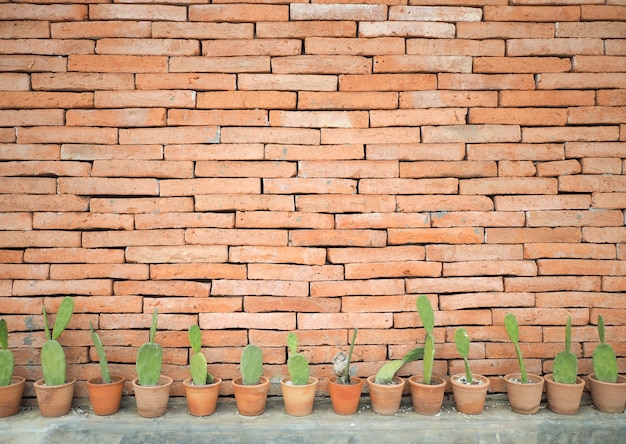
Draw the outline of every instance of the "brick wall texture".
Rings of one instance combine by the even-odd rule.
[[[88,328],[90,321],[98,328],[114,372],[133,380],[137,348],[148,339],[151,311],[159,309],[157,341],[164,347],[164,373],[176,379],[173,395],[183,395],[181,381],[189,375],[188,326],[200,325],[210,372],[225,379],[222,395],[231,395],[242,348],[251,342],[264,348],[264,373],[275,381],[286,374],[286,333],[296,331],[324,395],[334,354],[347,348],[352,328],[359,328],[355,357],[360,377],[374,374],[382,364],[423,343],[424,335],[414,301],[423,293],[434,303],[437,328],[435,374],[447,375],[463,371],[452,337],[456,327],[465,327],[472,338],[471,361],[474,372],[490,376],[494,392],[505,389],[501,376],[519,368],[502,322],[507,312],[516,314],[521,328],[521,348],[531,373],[550,373],[555,354],[564,348],[564,328],[568,315],[573,319],[573,350],[580,357],[580,374],[592,373],[591,355],[597,342],[597,315],[603,316],[623,374],[626,370],[626,13],[624,0],[469,0],[171,1],[1,2],[0,15],[0,315],[7,320],[18,373],[33,381],[40,378],[39,351],[44,340],[42,305],[55,314],[63,295],[74,297],[76,312],[60,341],[66,348],[69,376],[78,378],[77,396],[86,396],[85,380],[100,372]],[[421,372],[421,362],[402,367],[401,377]]]

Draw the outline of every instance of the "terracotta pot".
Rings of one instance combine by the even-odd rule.
[[[318,378],[313,377],[309,377],[307,385],[293,385],[290,378],[284,378],[280,380],[285,409],[285,413],[292,416],[306,416],[312,414]]]
[[[477,374],[473,375],[474,382],[479,381],[482,383],[472,385],[459,381],[459,379],[464,379],[466,373],[453,375],[451,381],[455,406],[458,411],[465,414],[472,415],[481,414],[483,411],[487,393],[490,384],[490,380],[484,376]]]
[[[409,383],[413,408],[416,413],[424,415],[435,415],[440,412],[445,394],[446,382],[444,378],[435,376],[431,376],[431,384],[425,385],[423,376],[416,375],[409,378]]]
[[[603,382],[596,379],[593,373],[589,375],[590,388],[592,400],[592,402],[595,408],[601,412],[608,413],[620,413],[624,412],[626,401],[626,376],[618,375],[618,380],[614,383]]]
[[[120,407],[123,393],[124,381],[124,377],[115,375],[111,377],[111,383],[102,383],[102,379],[100,376],[88,379],[87,383],[88,395],[93,408],[94,414],[101,416],[107,416],[117,413]]]
[[[575,384],[565,384],[554,381],[553,374],[549,374],[545,376],[547,397],[548,403],[548,408],[555,413],[570,415],[577,413],[579,408],[585,384],[584,380],[577,376]]]
[[[405,380],[395,375],[393,379],[394,384],[379,384],[375,382],[375,375],[367,377],[367,382],[369,387],[371,402],[373,411],[379,415],[390,416],[398,412],[400,405],[405,384]]]
[[[139,416],[147,418],[152,418],[159,417],[165,414],[170,394],[170,391],[173,381],[170,377],[161,375],[157,386],[140,386],[136,377],[132,382]]]
[[[25,384],[25,378],[21,376],[13,376],[9,385],[0,387],[0,418],[11,416],[16,414],[20,411],[23,392]]]
[[[65,415],[70,411],[72,403],[76,378],[62,385],[52,386],[46,385],[44,379],[40,379],[34,383],[34,387],[41,416],[46,417],[57,417]]]
[[[222,379],[215,376],[213,384],[197,385],[193,384],[192,378],[184,379],[183,385],[188,406],[189,413],[194,416],[207,416],[213,414],[216,409]]]
[[[538,412],[541,402],[545,381],[544,377],[535,374],[527,373],[528,382],[525,385],[517,381],[521,379],[521,373],[512,373],[504,376],[505,383],[507,390],[507,394],[511,408],[515,412],[521,414],[534,414]]]
[[[350,378],[350,384],[338,384],[336,375],[328,380],[331,403],[332,407],[335,413],[341,415],[350,415],[355,414],[358,409],[363,386],[363,379],[354,376]]]
[[[243,385],[241,376],[232,381],[233,389],[236,403],[239,414],[243,416],[255,416],[263,414],[265,410],[269,388],[269,378],[261,376],[260,383],[256,385]]]

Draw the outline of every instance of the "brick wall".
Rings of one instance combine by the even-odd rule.
[[[79,378],[77,396],[86,396],[84,381],[99,372],[88,329],[89,321],[98,327],[114,372],[133,380],[136,349],[147,340],[152,308],[159,307],[158,341],[164,348],[164,372],[178,381],[173,394],[182,395],[181,380],[188,376],[188,326],[199,323],[211,373],[229,380],[236,376],[242,346],[253,342],[264,348],[265,374],[275,379],[286,374],[286,333],[295,330],[325,393],[331,358],[347,345],[352,327],[360,328],[355,354],[361,377],[373,374],[386,359],[398,358],[424,340],[414,301],[426,293],[436,308],[437,375],[463,371],[452,339],[455,327],[465,326],[472,339],[471,358],[474,371],[490,376],[495,392],[504,389],[500,376],[518,369],[513,350],[502,325],[505,313],[514,312],[522,328],[522,348],[530,372],[550,373],[554,355],[562,349],[567,315],[573,318],[573,349],[580,357],[580,374],[590,374],[598,314],[605,316],[608,340],[617,350],[621,372],[626,372],[626,178],[626,6],[622,0],[390,0],[318,2],[169,2],[0,2],[0,315],[7,320],[18,373],[32,381],[41,377],[38,353],[43,342],[42,304],[54,314],[63,295],[73,295],[77,310],[61,341],[66,348],[69,376]],[[419,373],[422,364],[412,362],[399,372],[404,376]],[[227,380],[222,394],[232,393]]]

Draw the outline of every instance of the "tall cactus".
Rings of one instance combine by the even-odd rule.
[[[256,345],[249,344],[243,350],[241,358],[240,369],[242,377],[242,381],[244,385],[255,385],[259,384],[262,373],[262,350]]]
[[[505,314],[504,323],[505,327],[508,335],[515,347],[517,357],[520,369],[521,377],[521,383],[526,385],[527,381],[527,374],[521,350],[519,346],[519,330],[518,323],[516,317],[511,313]]]
[[[65,355],[62,347],[57,340],[68,325],[73,313],[74,305],[74,301],[70,296],[65,296],[61,303],[52,332],[50,333],[45,307],[42,307],[44,322],[45,335],[47,339],[42,348],[41,353],[41,361],[45,384],[52,386],[65,384],[66,380],[66,364]]]
[[[464,328],[459,328],[455,330],[454,338],[457,350],[463,359],[465,368],[466,379],[469,384],[473,384],[474,381],[470,366],[468,356],[469,358],[470,341],[469,336]]]
[[[287,341],[289,351],[289,355],[287,363],[288,367],[288,371],[293,385],[305,385],[308,383],[309,375],[309,363],[305,356],[300,353],[297,353],[297,348],[298,342],[296,334],[292,332],[288,334]]]
[[[613,348],[609,344],[605,343],[605,334],[603,317],[598,314],[598,330],[600,342],[594,349],[592,360],[595,378],[600,381],[613,383],[617,382],[618,376],[618,367],[615,353]]]
[[[434,358],[434,339],[433,335],[434,327],[434,314],[430,300],[425,295],[421,295],[416,302],[417,310],[426,331],[424,354],[424,365],[423,374],[424,384],[430,385],[431,381]]]
[[[12,352],[8,348],[8,328],[5,320],[0,318],[0,345],[2,349],[0,349],[0,386],[7,386],[11,384],[14,368],[14,357]]]
[[[393,378],[396,373],[405,363],[417,360],[423,358],[424,354],[424,348],[415,348],[404,355],[402,359],[394,360],[388,362],[383,365],[375,375],[375,383],[382,384],[393,384]]]
[[[138,376],[139,385],[144,386],[157,386],[160,376],[162,364],[162,349],[160,345],[155,342],[155,338],[157,325],[157,320],[158,312],[156,307],[153,312],[150,333],[149,342],[142,345],[139,349],[136,361],[136,369]]]
[[[101,371],[101,379],[103,384],[108,384],[112,382],[106,356],[105,351],[99,336],[95,331],[90,320],[90,329],[92,337],[99,359],[99,363]]]
[[[566,327],[565,342],[565,350],[558,353],[555,358],[553,365],[553,379],[557,382],[567,384],[572,384],[576,383],[578,370],[578,363],[576,355],[571,352],[571,316],[568,316]]]
[[[188,335],[191,347],[194,353],[190,360],[190,371],[194,385],[200,385],[211,384],[215,381],[213,377],[207,370],[207,362],[205,356],[201,353],[202,343],[202,338],[201,331],[198,325],[192,325],[189,329]]]

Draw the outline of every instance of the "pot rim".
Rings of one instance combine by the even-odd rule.
[[[350,379],[350,384],[340,384],[336,382],[338,378],[337,376],[332,376],[328,379],[328,383],[331,384],[343,386],[355,386],[363,383],[363,378],[356,376],[351,376]]]
[[[312,385],[316,385],[319,381],[317,377],[309,376],[307,384],[301,385],[288,384],[286,383],[292,379],[289,377],[284,377],[280,379],[281,386],[282,385],[287,385],[291,387],[308,387]]]
[[[400,385],[404,386],[406,382],[405,379],[399,376],[394,376],[392,380],[396,383],[394,384],[384,384],[376,383],[375,380],[376,375],[375,374],[367,377],[367,380],[368,384],[373,384],[378,386],[389,387],[393,387],[399,385]]]
[[[585,385],[585,382],[583,378],[577,375],[576,378],[576,382],[572,384],[563,383],[555,381],[554,382],[553,373],[549,373],[551,374],[546,374],[545,377],[546,382],[552,384],[561,386],[572,387],[583,385]]]
[[[172,385],[173,381],[174,380],[170,377],[165,375],[160,375],[159,380],[159,384],[156,386],[143,386],[138,383],[138,377],[137,377],[131,381],[134,387],[145,388],[152,388],[166,386]],[[163,378],[165,382],[161,385],[160,383]]]
[[[97,376],[90,378],[86,381],[87,385],[96,386],[107,386],[119,384],[124,382],[125,378],[121,375],[111,375],[112,382],[108,383],[96,382],[97,380],[101,381],[102,377],[101,376]]]
[[[431,384],[427,385],[423,382],[424,378],[423,375],[414,375],[408,378],[410,384],[417,384],[422,385],[428,387],[435,387],[448,384],[445,378],[440,376],[432,375],[431,376]],[[433,380],[440,380],[440,382],[433,384]]]
[[[241,376],[236,378],[231,381],[232,385],[236,386],[245,387],[256,387],[264,385],[269,385],[270,380],[269,379],[269,378],[265,376],[261,376],[260,378],[260,382],[258,384],[252,385],[244,385],[242,382],[242,378]]]
[[[45,384],[45,380],[46,379],[42,378],[34,382],[34,386],[38,388],[48,389],[49,388],[61,387],[69,385],[73,385],[76,381],[78,379],[74,378],[71,380],[66,380],[66,384],[57,385],[53,385],[49,386]]]
[[[588,375],[589,379],[596,383],[603,384],[626,385],[626,376],[619,374],[618,375],[618,381],[613,383],[609,382],[601,381],[596,378],[594,373],[592,373]]]
[[[472,374],[474,380],[479,378],[482,382],[481,384],[477,384],[471,385],[462,383],[457,380],[467,375],[464,373],[458,373],[450,376],[450,380],[451,384],[464,387],[478,387],[485,388],[485,387],[489,388],[490,384],[490,379],[482,374]]]
[[[527,373],[527,377],[530,379],[532,377],[538,379],[532,381],[532,384],[526,383],[527,384],[522,384],[519,382],[511,380],[511,378],[516,378],[518,375],[521,379],[521,372],[516,372],[514,373],[505,374],[504,379],[507,384],[528,385],[537,384],[541,384],[545,382],[545,376],[533,373]]]
[[[183,380],[183,385],[185,386],[197,388],[204,388],[213,387],[222,383],[222,378],[216,377],[214,377],[214,382],[210,384],[198,385],[193,384],[191,379],[193,378],[189,377]]]

